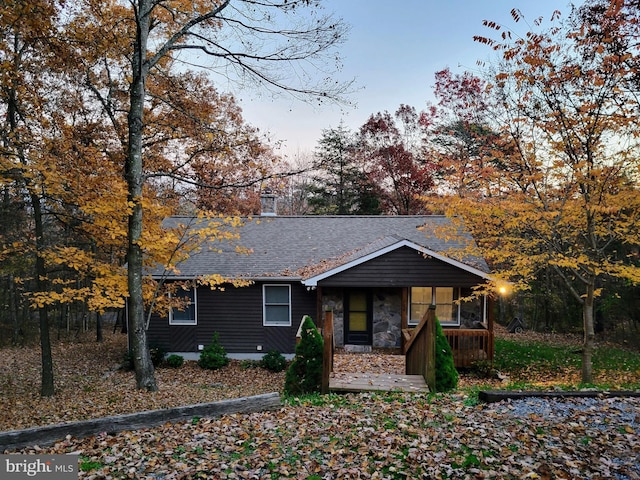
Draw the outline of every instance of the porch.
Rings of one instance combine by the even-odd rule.
[[[325,312],[322,331],[324,343],[322,377],[322,392],[327,393],[331,391],[344,392],[383,391],[428,392],[435,387],[435,361],[434,348],[435,308],[430,308],[412,334],[407,346],[402,355],[373,355],[362,353],[344,353],[336,356],[333,326],[333,313],[329,311]]]
[[[421,375],[410,375],[402,374],[405,370],[405,356],[398,352],[386,352],[356,353],[343,348],[334,350],[332,371],[329,376],[329,391],[336,392],[385,391],[429,392],[429,390],[424,379]]]
[[[411,329],[403,329],[403,342],[402,355],[381,355],[375,356],[364,353],[346,353],[343,348],[336,356],[334,337],[333,313],[329,311],[324,313],[322,333],[324,342],[322,391],[356,392],[361,391],[391,391],[428,392],[435,384],[435,306],[428,309],[419,325]],[[494,347],[493,331],[485,329],[444,329],[443,331],[452,349],[456,368],[468,368],[478,361],[493,361]],[[378,363],[384,358],[384,365]]]
[[[452,350],[456,369],[463,368],[470,368],[477,362],[482,361],[493,362],[494,354],[494,334],[492,330],[484,329],[443,329],[443,332]]]

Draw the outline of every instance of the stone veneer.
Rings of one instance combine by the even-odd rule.
[[[401,348],[401,317],[402,299],[401,291],[397,289],[391,290],[385,290],[382,289],[373,291],[373,346],[384,348]]]
[[[373,347],[386,348],[401,348],[401,321],[402,295],[400,289],[373,289]],[[328,309],[333,310],[334,320],[334,335],[336,347],[344,347],[344,304],[341,290],[325,289],[322,300],[323,310]]]

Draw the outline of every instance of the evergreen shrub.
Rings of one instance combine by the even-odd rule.
[[[150,355],[153,366],[157,368],[157,367],[161,365],[164,360],[165,350],[159,347],[150,347],[149,350]],[[125,371],[134,371],[135,368],[134,363],[133,356],[130,350],[127,349],[123,354],[122,357],[121,369]]]
[[[455,367],[454,359],[452,350],[441,326],[440,322],[436,319],[435,357],[436,371],[436,391],[441,392],[451,390],[456,388],[458,383],[459,375]]]
[[[284,390],[286,395],[298,395],[319,392],[321,388],[323,356],[323,339],[310,316],[305,316],[302,321],[301,338],[300,342],[296,347],[296,354],[286,373]]]
[[[228,365],[229,361],[226,351],[219,341],[219,336],[217,332],[215,332],[209,345],[205,346],[200,355],[198,362],[199,367],[206,369],[216,370]]]
[[[262,359],[261,364],[263,368],[272,372],[280,372],[286,369],[287,365],[286,359],[281,353],[276,350],[272,350],[265,354]]]
[[[166,360],[167,365],[172,368],[177,368],[181,367],[184,363],[184,357],[180,356],[181,355],[172,354],[167,357]]]

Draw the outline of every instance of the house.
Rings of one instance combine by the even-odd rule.
[[[236,245],[222,243],[214,249],[203,249],[177,266],[179,271],[164,272],[154,271],[156,277],[163,275],[166,282],[192,280],[215,274],[252,281],[249,286],[213,290],[207,286],[198,286],[180,293],[188,297],[188,309],[153,313],[148,330],[149,344],[173,352],[197,352],[210,342],[215,331],[231,358],[258,358],[271,349],[289,355],[294,352],[296,333],[303,315],[311,315],[320,327],[323,311],[333,309],[336,347],[351,346],[355,349],[385,348],[400,349],[402,345],[402,329],[417,324],[430,304],[435,304],[437,316],[453,342],[455,333],[470,328],[486,332],[492,328],[488,297],[472,298],[472,288],[489,279],[489,271],[484,259],[466,255],[458,257],[473,240],[444,216],[277,216],[273,215],[248,220],[240,229],[238,244],[250,250],[250,254],[237,252]],[[188,224],[192,218],[171,216],[166,225]],[[488,354],[486,342],[481,348]]]

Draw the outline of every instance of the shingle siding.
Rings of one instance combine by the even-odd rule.
[[[154,315],[151,322],[149,332],[149,345],[159,346],[168,351],[186,352],[197,351],[198,345],[208,345],[216,331],[219,335],[220,341],[228,353],[265,353],[271,350],[277,350],[282,353],[293,353],[295,348],[295,336],[302,316],[306,314],[314,316],[316,307],[316,292],[309,292],[301,284],[293,284],[291,288],[292,310],[292,325],[285,327],[278,326],[264,327],[262,315],[262,283],[257,283],[250,286],[240,288],[228,287],[223,291],[199,287],[197,300],[198,324],[193,326],[181,326],[169,325],[168,318]],[[260,345],[263,350],[257,350]]]

